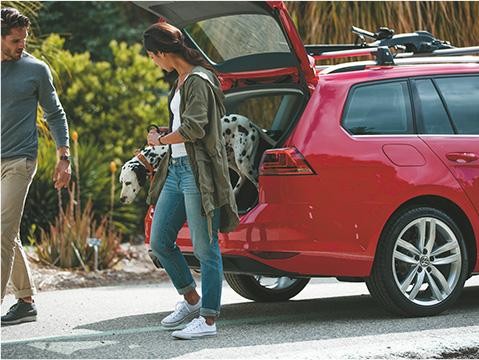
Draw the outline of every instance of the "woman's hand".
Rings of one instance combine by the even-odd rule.
[[[151,129],[148,134],[147,137],[147,142],[149,146],[156,146],[160,145],[159,140],[158,141],[159,136],[163,134],[164,133],[160,133],[155,129]]]
[[[162,127],[157,128],[159,129],[159,134],[161,135],[165,135],[169,133],[169,128],[167,127],[162,126]]]

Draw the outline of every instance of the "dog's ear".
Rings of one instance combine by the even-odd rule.
[[[138,182],[141,188],[142,187],[145,185],[146,179],[146,168],[138,164],[133,167],[132,168],[132,169],[135,173],[137,177]]]

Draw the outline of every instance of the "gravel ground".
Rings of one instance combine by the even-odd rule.
[[[38,291],[48,291],[91,287],[133,284],[152,284],[168,280],[168,276],[163,269],[157,269],[152,262],[148,255],[144,245],[131,245],[127,244],[123,246],[125,251],[129,256],[121,261],[112,269],[102,270],[95,272],[86,272],[82,270],[66,270],[44,264],[38,260],[33,248],[26,247],[26,249],[30,262],[33,278]],[[12,293],[12,289],[10,285],[7,289],[7,293]]]

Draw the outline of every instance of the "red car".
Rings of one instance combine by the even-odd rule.
[[[389,310],[404,315],[420,316],[436,314],[448,308],[458,297],[467,278],[479,272],[479,59],[471,56],[446,58],[426,57],[405,59],[393,58],[387,48],[363,49],[359,46],[324,48],[343,52],[322,54],[314,47],[304,46],[282,2],[139,2],[138,4],[181,28],[192,46],[197,47],[220,73],[228,111],[246,116],[262,128],[274,141],[274,145],[261,143],[257,156],[259,171],[259,193],[251,183],[243,187],[237,199],[242,221],[236,231],[219,237],[226,279],[233,289],[244,297],[258,301],[284,301],[298,294],[312,277],[334,277],[346,281],[365,281],[372,295]],[[359,52],[376,53],[377,61],[358,62],[318,68],[314,59],[346,55],[350,55]],[[180,231],[178,242],[192,269],[200,265],[193,254],[187,226]]]

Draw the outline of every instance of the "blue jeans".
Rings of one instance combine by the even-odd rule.
[[[176,244],[177,234],[187,220],[195,257],[199,260],[201,269],[202,295],[200,315],[205,316],[219,316],[221,297],[223,270],[222,261],[218,241],[218,235],[220,211],[216,208],[213,219],[213,231],[212,242],[209,238],[207,220],[202,214],[201,196],[199,191],[187,156],[171,159],[166,180],[156,205],[152,223],[151,236],[151,249],[168,274],[179,294],[183,295],[195,289],[196,285],[183,255]]]

